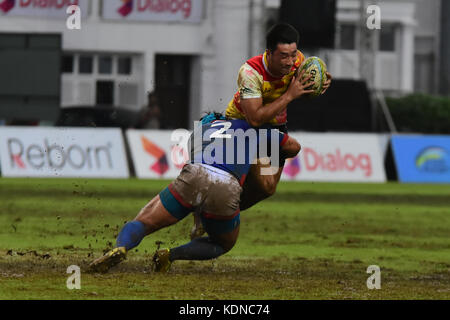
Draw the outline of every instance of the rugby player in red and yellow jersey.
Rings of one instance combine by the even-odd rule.
[[[298,32],[290,24],[280,23],[271,28],[266,37],[266,50],[264,54],[249,59],[240,69],[238,77],[238,91],[227,107],[226,116],[231,119],[244,119],[255,128],[268,123],[287,134],[287,107],[290,102],[306,94],[310,94],[313,90],[308,90],[310,77],[303,79],[303,74],[297,74],[298,69],[305,59],[303,53],[298,50],[299,36]],[[277,173],[272,176],[262,176],[259,171],[264,166],[260,163],[253,165],[244,186],[244,191],[241,197],[241,210],[245,210],[260,201],[274,194],[283,170],[283,161]],[[328,89],[331,83],[331,74],[327,73],[327,79],[322,94]]]
[[[238,91],[227,107],[226,114],[227,119],[244,119],[253,127],[259,127],[267,123],[287,134],[287,107],[290,102],[304,95],[312,93],[312,90],[308,90],[310,77],[303,78],[303,73],[297,74],[298,69],[305,59],[304,55],[298,50],[299,36],[298,32],[290,24],[280,23],[272,27],[266,35],[266,50],[264,54],[251,58],[240,68],[238,78]],[[282,173],[285,160],[281,154],[281,164],[277,172],[272,175],[260,175],[262,168],[270,167],[270,163],[266,165],[259,161],[256,165],[252,165],[244,184],[240,200],[240,210],[243,211],[274,194]],[[191,232],[191,238],[197,237],[203,233],[197,214],[195,217],[195,225]],[[322,95],[331,85],[331,74],[327,73],[327,80],[323,87]]]
[[[293,45],[281,45],[273,52],[268,50],[263,54],[249,59],[240,69],[238,77],[238,91],[228,105],[226,112],[227,117],[235,119],[245,119],[256,127],[268,123],[277,126],[285,125],[287,121],[287,103],[293,100],[292,97],[284,96],[286,94],[297,69],[305,59],[304,55]],[[276,59],[278,70],[275,74],[270,71],[269,66],[274,64],[273,58]],[[275,101],[276,108],[271,107]]]

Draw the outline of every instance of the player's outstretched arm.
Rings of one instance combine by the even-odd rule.
[[[273,102],[264,106],[262,98],[250,98],[241,100],[241,107],[249,124],[254,127],[259,127],[270,122],[273,119],[280,113],[286,109],[288,104],[292,101],[306,94],[313,93],[313,90],[306,90],[310,86],[309,82],[311,75],[300,81],[297,79],[302,79],[304,72],[302,72],[298,77],[294,76],[288,89],[285,94],[284,94]]]

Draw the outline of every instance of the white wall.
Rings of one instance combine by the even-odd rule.
[[[61,33],[63,40],[63,50],[71,52],[116,53],[128,53],[142,55],[143,59],[142,82],[140,91],[142,95],[140,103],[145,103],[145,92],[154,89],[154,55],[159,53],[166,54],[183,54],[196,56],[194,67],[200,68],[192,78],[200,82],[201,90],[195,89],[192,93],[201,93],[201,98],[191,100],[201,105],[193,108],[198,112],[209,109],[224,110],[227,104],[232,98],[236,89],[237,72],[242,63],[247,59],[248,47],[248,0],[205,0],[205,17],[201,23],[122,22],[103,20],[100,16],[100,1],[90,1],[89,16],[82,21],[82,30],[68,30],[65,23],[65,19],[49,19],[29,17],[15,17],[2,16],[0,20],[0,32],[12,32]]]
[[[381,29],[385,23],[397,25],[396,40],[396,48],[394,52],[377,52],[375,56],[375,88],[392,91],[398,91],[406,93],[413,91],[414,69],[414,28],[416,25],[415,15],[416,13],[414,1],[399,0],[395,1],[376,1],[381,9]],[[360,79],[359,66],[358,39],[356,42],[356,50],[334,50],[329,52],[330,66],[330,70],[336,78],[347,78]],[[345,22],[360,25],[360,5],[358,0],[338,0],[337,22],[341,23]]]
[[[233,96],[237,88],[236,82],[238,70],[247,58],[248,46],[248,19],[249,15],[248,6],[248,1],[236,0],[217,0],[210,4],[213,8],[210,12],[212,16],[212,32],[209,40],[210,46],[208,49],[208,54],[203,55],[204,88],[203,93],[203,110],[225,110],[226,106]]]
[[[66,28],[64,19],[47,19],[41,18],[0,16],[0,32],[33,32],[42,33],[57,32],[63,35],[63,51],[102,53],[103,52],[136,54],[140,56],[140,105],[145,104],[145,91],[150,91],[154,88],[155,54],[185,54],[194,56],[192,79],[196,81],[197,85],[192,84],[191,97],[191,118],[196,118],[201,111],[210,110],[224,110],[236,91],[237,72],[242,64],[252,55],[261,54],[264,46],[264,33],[261,27],[264,17],[261,7],[264,3],[269,8],[277,8],[280,4],[280,0],[254,0],[253,24],[251,29],[249,5],[251,0],[205,0],[204,19],[199,23],[124,22],[103,20],[99,14],[101,0],[90,1],[88,17],[83,20],[81,31],[71,31]],[[414,37],[418,35],[431,36],[436,28],[436,0],[384,0],[379,2],[382,9],[382,21],[399,23],[397,52],[391,53],[378,53],[377,58],[377,68],[376,83],[379,88],[399,90],[403,92],[413,91],[414,63]],[[337,51],[323,53],[327,58],[330,70],[336,78],[359,78],[359,64],[357,51]],[[359,22],[359,0],[339,0],[337,20]],[[433,6],[429,11],[423,12],[428,5]],[[418,29],[416,20],[421,24]]]

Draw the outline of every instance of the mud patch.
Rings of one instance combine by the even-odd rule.
[[[15,251],[11,249],[7,251],[6,255],[11,256],[25,256],[27,255],[37,257],[43,259],[49,259],[52,257],[49,253],[41,254],[40,254],[36,251],[35,250],[23,252],[19,251]]]

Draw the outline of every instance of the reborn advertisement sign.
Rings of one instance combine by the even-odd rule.
[[[120,129],[95,129],[39,128],[7,127],[9,128],[0,128],[0,155],[2,176],[7,177],[80,177],[103,178],[128,178],[129,175],[125,149]]]

